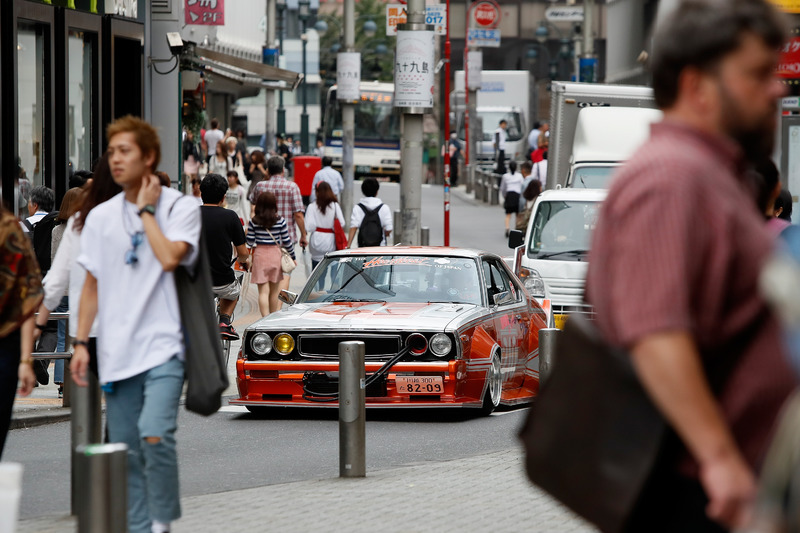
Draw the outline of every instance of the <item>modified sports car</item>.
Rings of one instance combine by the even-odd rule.
[[[339,342],[357,339],[365,343],[366,407],[471,407],[489,414],[498,406],[530,402],[539,391],[538,330],[547,326],[545,314],[500,256],[472,250],[434,247],[378,247],[331,252],[312,273],[300,295],[282,290],[281,299],[289,305],[247,327],[237,362],[238,397],[229,403],[246,406],[251,411],[270,406],[337,406]]]

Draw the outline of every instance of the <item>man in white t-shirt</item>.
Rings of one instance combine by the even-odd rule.
[[[379,182],[374,178],[365,178],[362,183],[361,189],[364,196],[352,209],[348,242],[350,248],[356,235],[359,233],[358,246],[387,246],[387,240],[393,229],[393,225],[391,209],[378,198]]]
[[[219,128],[218,119],[214,118],[210,121],[211,129],[207,130],[204,135],[204,140],[207,144],[207,160],[215,156],[217,143],[223,140],[224,134]]]
[[[105,391],[108,431],[110,442],[122,442],[128,445],[128,529],[131,533],[168,532],[170,523],[180,517],[178,470],[175,436],[178,409],[184,378],[184,351],[180,312],[173,271],[180,265],[194,265],[201,228],[200,211],[195,201],[173,189],[161,186],[154,173],[160,158],[160,141],[154,128],[140,119],[128,116],[114,122],[107,128],[109,165],[114,180],[124,191],[88,213],[81,235],[81,252],[77,260],[87,271],[80,302],[74,354],[71,361],[72,376],[78,385],[85,386],[89,356],[87,345],[92,322],[97,317],[99,377]]]
[[[494,147],[496,151],[497,158],[496,163],[497,163],[495,173],[502,175],[506,173],[505,162],[505,155],[507,135],[506,133],[507,123],[506,119],[501,119],[499,125],[494,134]]]
[[[325,181],[330,185],[333,192],[336,196],[338,202],[341,200],[341,192],[344,188],[344,182],[342,176],[339,172],[332,168],[332,159],[329,155],[322,158],[322,168],[315,175],[312,181],[311,193],[309,201],[312,202],[316,201],[316,187],[321,181]]]

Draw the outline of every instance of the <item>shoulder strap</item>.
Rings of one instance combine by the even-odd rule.
[[[22,222],[25,225],[29,232],[33,232],[34,227],[33,226],[28,219],[23,219]]]
[[[358,204],[358,205],[362,210],[364,214],[365,215],[369,213],[369,211],[367,207],[361,203]]]
[[[372,210],[366,212],[369,214],[374,214],[378,213],[383,206],[384,204],[380,203],[382,204],[379,205],[375,208]]]

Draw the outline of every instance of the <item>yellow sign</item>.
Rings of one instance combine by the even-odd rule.
[[[769,0],[771,3],[783,11],[787,13],[800,13],[800,0]]]

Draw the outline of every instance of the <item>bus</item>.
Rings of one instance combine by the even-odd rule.
[[[400,114],[398,109],[393,106],[394,83],[360,82],[360,102],[355,108],[354,173],[356,177],[374,176],[379,177],[388,177],[395,181],[399,181],[400,173]],[[335,84],[328,91],[323,125],[324,143],[324,154],[333,158],[333,167],[341,171],[343,136],[341,107],[336,97],[337,89]]]

